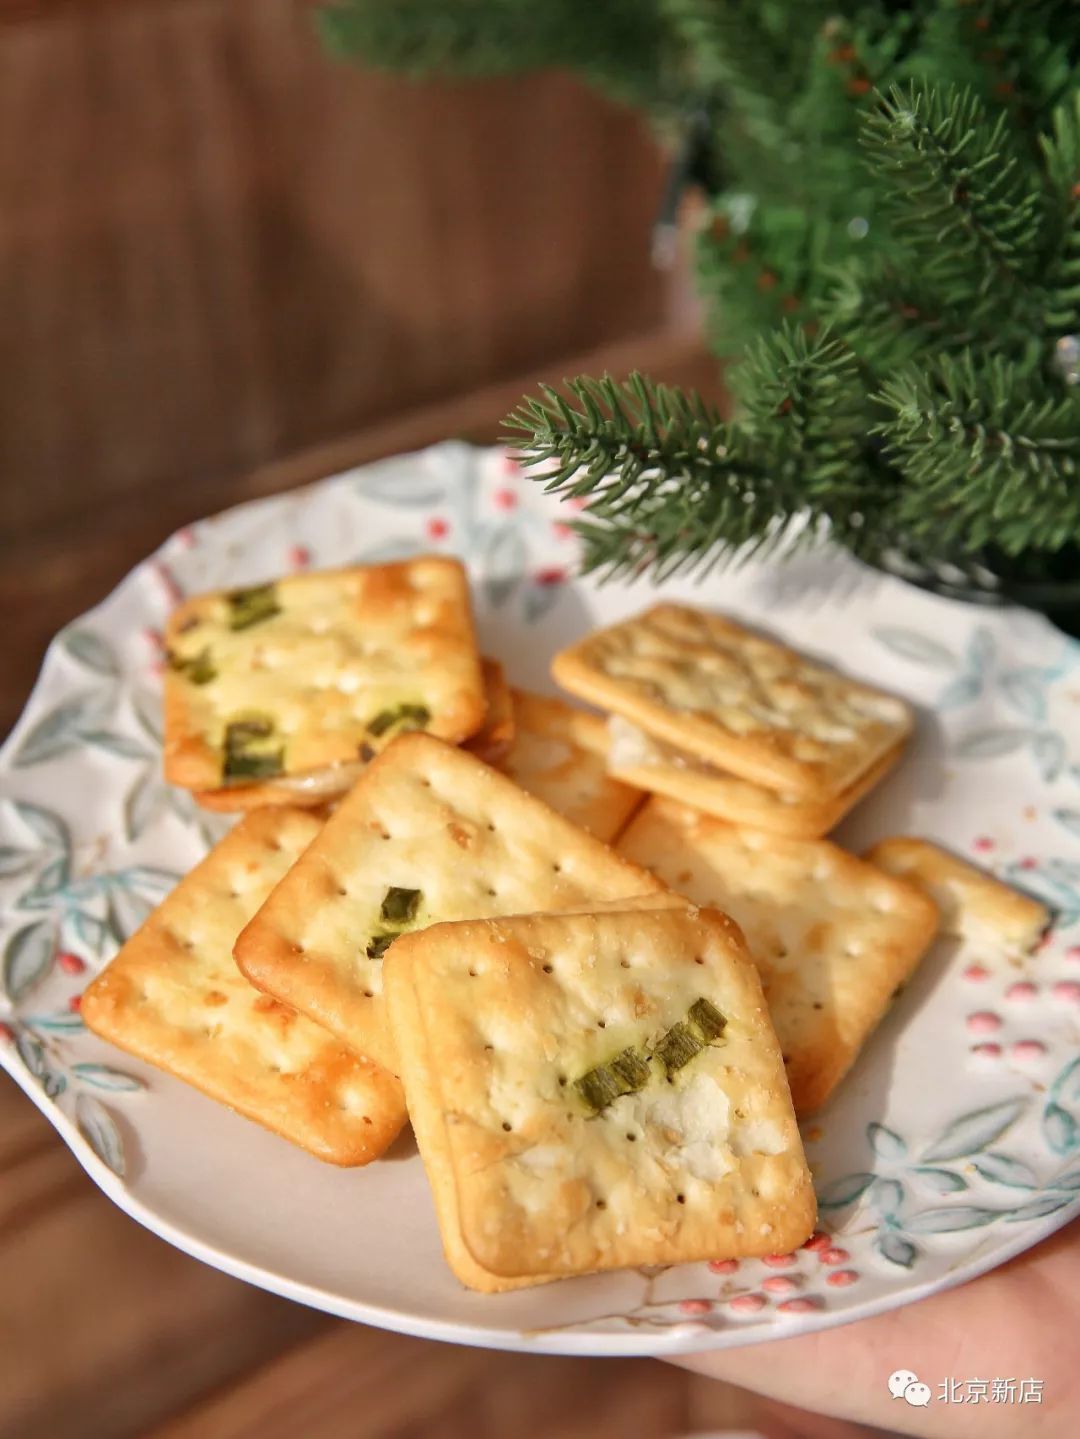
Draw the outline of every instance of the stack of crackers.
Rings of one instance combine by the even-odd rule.
[[[90,1028],[323,1159],[358,1166],[382,1156],[409,1119],[429,1178],[448,1262],[465,1285],[490,1292],[616,1267],[787,1252],[812,1233],[816,1205],[795,1118],[825,1103],[934,937],[939,909],[928,893],[946,858],[920,841],[900,840],[897,863],[870,864],[819,837],[896,762],[912,724],[905,705],[718,616],[668,604],[587,638],[555,659],[554,674],[570,690],[609,709],[612,719],[509,687],[499,661],[478,654],[465,571],[452,559],[424,558],[304,576],[185,601],[169,622],[165,775],[211,809],[243,812],[234,829],[179,885],[86,991],[81,1010]]]

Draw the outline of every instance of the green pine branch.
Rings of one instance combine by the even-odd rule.
[[[316,21],[325,46],[336,56],[418,77],[434,72],[471,77],[499,75],[550,67],[573,68],[613,98],[648,107],[670,104],[670,81],[665,72],[671,61],[670,34],[654,0],[502,0],[357,0],[339,0],[316,11]]]
[[[826,333],[812,338],[787,325],[757,348],[742,377],[749,403],[738,424],[726,423],[695,395],[684,395],[636,374],[624,384],[580,378],[565,383],[570,399],[545,386],[542,399],[527,399],[505,421],[524,465],[541,470],[547,490],[588,500],[584,518],[574,524],[586,543],[585,568],[608,576],[649,569],[661,579],[683,568],[705,568],[723,556],[792,542],[797,516],[828,517],[847,543],[858,550],[876,526],[876,517],[866,513],[867,475],[875,463],[866,439],[870,418],[854,355]]]
[[[1051,134],[1040,138],[1054,223],[1050,226],[1051,236],[1045,260],[1046,317],[1049,328],[1060,336],[1080,331],[1080,94],[1079,90],[1068,103],[1054,112]]]
[[[1042,393],[1012,365],[998,359],[978,370],[969,355],[958,361],[943,357],[927,364],[913,365],[883,385],[879,399],[889,414],[875,429],[883,438],[886,456],[903,479],[896,519],[910,536],[970,553],[991,544],[1011,555],[1030,548],[1056,550],[1080,535],[1080,395]]]
[[[884,186],[895,232],[913,255],[925,283],[950,294],[955,304],[983,305],[993,291],[996,305],[1010,299],[1029,276],[1039,251],[1041,196],[1032,178],[1011,150],[1006,115],[991,119],[972,91],[912,84],[906,92],[895,87],[864,118],[860,137],[871,165]]]

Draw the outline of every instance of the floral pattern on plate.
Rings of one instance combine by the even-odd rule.
[[[920,708],[917,740],[904,762],[842,827],[840,839],[858,849],[893,832],[931,837],[1041,898],[1055,910],[1055,926],[1036,954],[1021,960],[970,940],[935,946],[827,1110],[802,1126],[820,1200],[820,1229],[798,1253],[591,1277],[493,1298],[464,1293],[442,1263],[425,1177],[406,1141],[391,1161],[344,1173],[329,1169],[88,1034],[78,1017],[81,988],[231,821],[206,813],[160,778],[161,633],[169,609],[182,595],[318,566],[386,560],[423,549],[462,554],[471,570],[482,646],[505,660],[512,682],[546,689],[549,655],[590,626],[618,619],[654,599],[648,583],[603,588],[575,578],[574,506],[545,495],[505,454],[453,444],[394,459],[200,522],[176,534],[92,613],[65,629],[51,647],[38,685],[0,760],[0,1061],[48,1115],[100,1186],[138,1219],[192,1253],[252,1281],[338,1314],[431,1337],[547,1352],[638,1354],[738,1344],[835,1324],[905,1303],[1001,1263],[1080,1213],[1080,648],[1030,613],[976,610],[914,590],[835,555],[805,555],[781,568],[759,564],[665,586],[665,595],[725,609],[904,695]]]

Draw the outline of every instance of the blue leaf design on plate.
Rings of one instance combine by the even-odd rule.
[[[69,870],[69,862],[66,855],[54,860],[40,871],[34,884],[20,895],[16,903],[17,907],[24,910],[51,910],[56,906],[58,893],[68,888]]]
[[[999,683],[1005,698],[1022,716],[1041,724],[1046,718],[1046,683],[1044,671],[1037,668],[1025,668],[1002,674]]]
[[[1074,836],[1080,839],[1080,811],[1060,808],[1053,811],[1053,818]]]
[[[126,1167],[122,1141],[115,1123],[108,1110],[95,1099],[86,1094],[79,1094],[76,1100],[75,1115],[78,1128],[96,1155],[120,1178],[124,1177]]]
[[[940,1195],[961,1191],[968,1187],[967,1180],[957,1173],[943,1168],[919,1166],[913,1172],[923,1184],[933,1192]]]
[[[875,1247],[884,1258],[894,1264],[907,1268],[911,1267],[917,1255],[917,1249],[911,1242],[892,1232],[882,1231],[876,1238]]]
[[[138,741],[128,736],[107,731],[87,730],[82,733],[82,738],[89,744],[122,758],[133,759],[150,759],[150,751]]]
[[[1045,1194],[1020,1206],[1005,1217],[1007,1222],[1016,1222],[1044,1217],[1076,1202],[1076,1195]]]
[[[996,758],[1016,751],[1024,747],[1030,738],[1029,730],[994,728],[970,732],[959,739],[953,747],[953,754],[959,758],[976,759]]]
[[[1044,1136],[1051,1149],[1060,1154],[1067,1154],[1080,1147],[1080,1058],[1072,1061],[1058,1076],[1051,1088],[1043,1114],[1042,1125]]]
[[[932,1145],[921,1156],[924,1161],[947,1161],[972,1154],[986,1148],[1012,1125],[1028,1105],[1028,1101],[1022,1097],[968,1113],[953,1121]]]
[[[521,536],[512,524],[503,524],[489,530],[481,545],[482,586],[489,603],[498,608],[507,600],[521,582],[526,562],[526,546]]]
[[[37,1079],[44,1080],[48,1071],[48,1067],[44,1047],[41,1042],[25,1030],[20,1030],[16,1038],[16,1051],[29,1072]]]
[[[128,791],[123,802],[125,834],[129,842],[138,839],[145,830],[168,806],[168,792],[158,775],[156,767],[150,766],[142,773]]]
[[[64,820],[54,812],[25,801],[14,801],[14,808],[20,820],[45,846],[67,854],[71,846],[70,832]]]
[[[107,923],[118,943],[123,943],[134,933],[150,914],[156,906],[136,891],[118,886],[113,889],[108,902]]]
[[[976,1157],[973,1161],[975,1169],[984,1179],[1013,1188],[1032,1189],[1038,1188],[1038,1180],[1029,1166],[1000,1152],[990,1151]]]
[[[896,1179],[875,1179],[870,1195],[875,1208],[884,1218],[896,1218],[904,1201],[904,1188]]]
[[[43,1030],[51,1032],[58,1032],[69,1033],[82,1031],[86,1026],[77,1012],[59,1011],[53,1014],[32,1016],[26,1018],[24,1022],[29,1029]]]
[[[1080,1168],[1075,1168],[1061,1174],[1051,1181],[1049,1181],[1050,1187],[1061,1190],[1080,1191]]]
[[[79,744],[81,727],[94,721],[100,705],[98,697],[84,693],[49,711],[24,737],[14,752],[13,761],[17,767],[26,767],[64,755]]]
[[[869,1173],[854,1173],[831,1182],[818,1191],[818,1202],[821,1207],[830,1208],[840,1208],[851,1204],[860,1198],[876,1177]]]
[[[96,955],[100,955],[110,937],[110,932],[107,925],[95,916],[81,909],[75,909],[67,916],[77,939]]]
[[[104,676],[115,677],[120,673],[120,666],[110,645],[96,633],[85,629],[67,629],[60,634],[60,642],[63,648],[82,665]]]
[[[945,1207],[925,1210],[909,1218],[905,1227],[912,1233],[943,1233],[967,1230],[989,1224],[1001,1217],[1004,1211],[991,1210],[974,1206],[959,1205],[954,1207]]]
[[[83,1082],[104,1090],[119,1091],[135,1091],[145,1088],[144,1082],[134,1076],[99,1063],[77,1063],[72,1066],[72,1072]]]
[[[959,707],[970,702],[980,694],[982,687],[982,681],[973,675],[961,675],[944,687],[936,702],[936,707],[941,710]]]
[[[562,587],[557,585],[546,585],[532,584],[526,591],[524,602],[524,615],[527,623],[534,623],[550,610],[559,598]]]
[[[14,932],[6,943],[3,959],[3,977],[5,993],[14,1001],[20,1000],[51,971],[55,952],[55,933],[53,924],[48,921],[38,921]]]
[[[112,876],[113,880],[126,887],[134,887],[163,897],[171,891],[182,877],[174,871],[150,866],[133,866]]]
[[[955,670],[958,665],[957,659],[950,650],[939,642],[916,631],[898,627],[881,627],[873,630],[873,636],[886,648],[900,657],[914,663],[949,671]]]
[[[144,734],[159,747],[162,742],[163,731],[160,695],[146,693],[141,691],[134,694],[131,701],[133,714]]]
[[[447,486],[444,480],[437,479],[414,462],[394,459],[386,462],[372,473],[365,474],[356,480],[357,491],[365,498],[396,507],[409,508],[420,508],[435,505],[447,497]]]
[[[871,1122],[867,1127],[867,1138],[874,1152],[882,1158],[894,1160],[903,1158],[907,1153],[907,1146],[904,1140],[892,1130],[877,1122]]]
[[[1030,867],[1012,863],[1005,867],[1004,878],[1017,887],[1048,904],[1056,913],[1056,922],[1062,928],[1072,921],[1070,917],[1075,913],[1080,914],[1080,889],[1075,881],[1069,878],[1060,865],[1050,861],[1045,861]]]
[[[36,856],[34,851],[11,846],[0,846],[0,878],[12,877],[23,872],[33,864]]]
[[[1042,779],[1050,783],[1058,778],[1064,766],[1066,758],[1066,747],[1063,737],[1053,732],[1044,732],[1033,737],[1031,743],[1032,752]]]
[[[995,644],[991,632],[984,626],[977,626],[969,638],[966,650],[966,662],[968,667],[978,673],[982,674],[993,661],[995,650]]]

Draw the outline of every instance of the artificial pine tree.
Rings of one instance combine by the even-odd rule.
[[[669,573],[763,545],[778,546],[825,531],[864,559],[993,593],[1016,592],[1021,581],[1080,581],[1080,10],[1074,0],[790,0],[348,0],[321,15],[326,38],[342,53],[414,73],[490,74],[550,65],[570,67],[608,93],[645,110],[708,188],[709,216],[697,243],[698,278],[716,353],[747,356],[729,375],[738,405],[730,423],[700,400],[635,377],[627,383],[580,378],[525,402],[508,420],[517,448],[550,488],[582,496],[586,567],[608,573]]]

